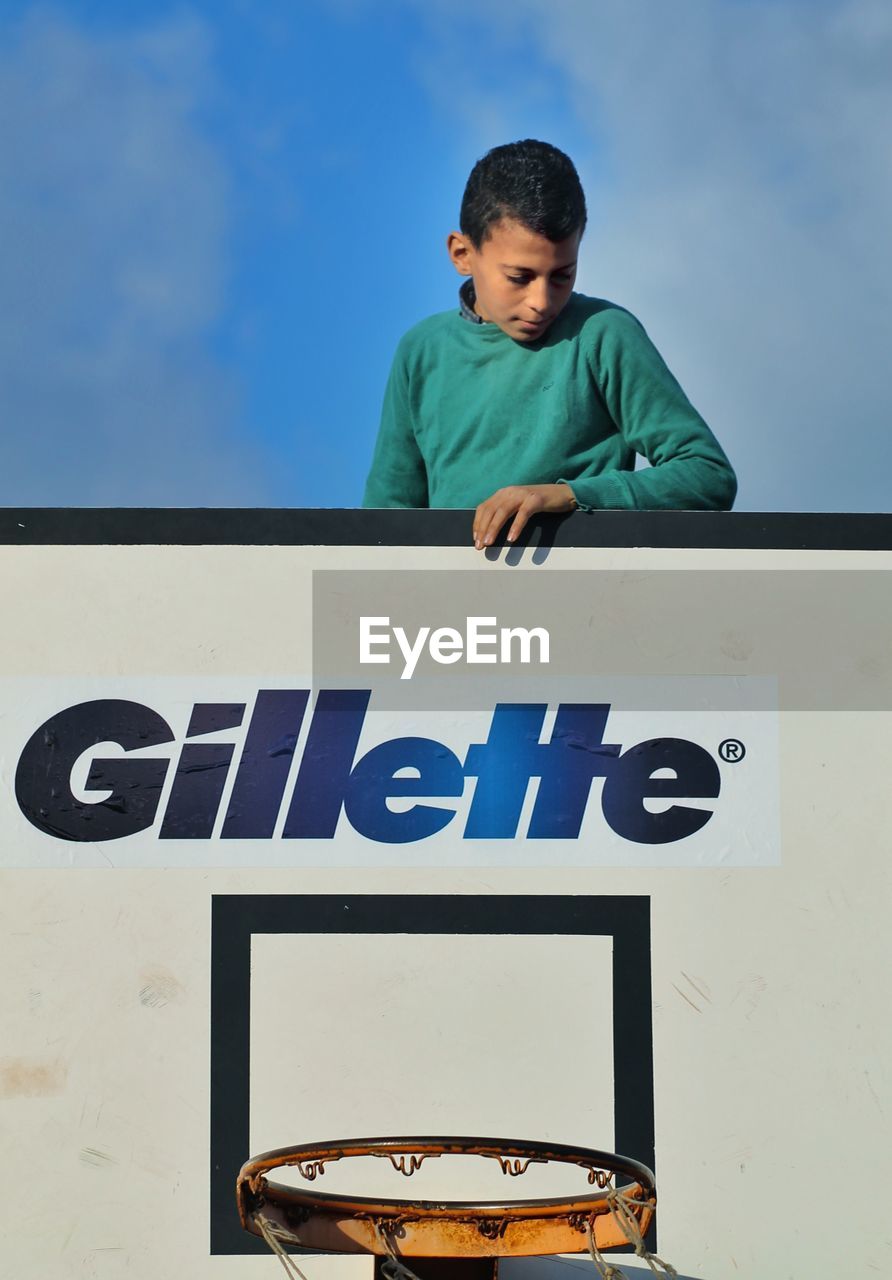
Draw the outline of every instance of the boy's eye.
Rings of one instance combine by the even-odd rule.
[[[529,283],[530,277],[517,275],[507,275],[508,281],[517,285],[523,285]],[[572,282],[572,274],[560,274],[552,277],[554,283],[559,284],[567,284]]]

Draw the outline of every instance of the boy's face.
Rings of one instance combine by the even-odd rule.
[[[448,236],[447,246],[452,262],[460,274],[473,277],[476,299],[476,310],[483,320],[492,322],[515,341],[529,343],[542,337],[568,301],[575,281],[581,230],[557,244],[514,220],[503,219],[493,225],[489,236],[477,250],[467,237],[455,231]]]

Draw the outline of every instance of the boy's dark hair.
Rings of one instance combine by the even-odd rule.
[[[478,250],[489,235],[494,224],[504,218],[511,218],[555,244],[584,229],[587,219],[584,193],[575,167],[567,155],[548,143],[529,139],[493,148],[477,161],[468,179],[461,206],[460,221],[461,230]]]

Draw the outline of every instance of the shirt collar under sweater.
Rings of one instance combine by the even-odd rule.
[[[474,309],[476,297],[473,280],[469,278],[462,283],[459,290],[460,313],[465,320],[475,324],[482,324],[486,322],[478,315]]]

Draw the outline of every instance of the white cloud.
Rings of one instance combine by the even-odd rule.
[[[742,480],[738,506],[771,509],[889,509],[888,473],[892,464],[887,373],[892,276],[889,229],[892,224],[892,10],[884,0],[676,0],[672,5],[641,0],[477,0],[455,19],[486,28],[491,43],[525,23],[546,62],[567,79],[579,120],[590,130],[592,155],[577,156],[592,211],[579,287],[623,302],[639,314],[692,397],[728,448]]]
[[[52,10],[37,10],[9,33],[0,56],[0,289],[4,310],[0,325],[0,503],[7,505],[202,505],[262,501],[263,483],[255,459],[232,436],[238,391],[211,352],[210,336],[226,295],[227,180],[220,159],[195,122],[196,110],[213,87],[206,30],[197,19],[185,17],[126,34],[89,35]]]

